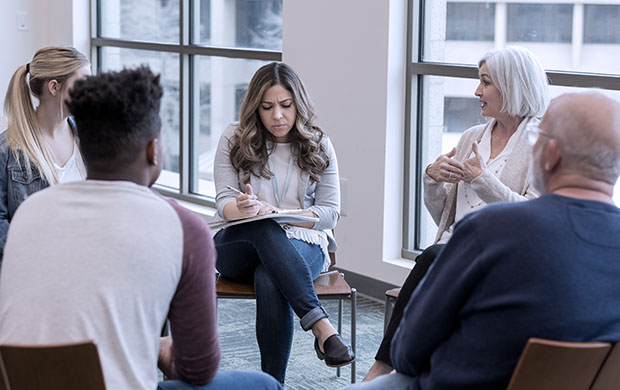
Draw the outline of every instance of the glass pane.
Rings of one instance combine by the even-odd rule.
[[[573,13],[573,6],[568,4],[508,4],[508,15],[507,38],[508,42],[571,42]]]
[[[457,3],[447,2],[446,30],[446,40],[475,41],[494,41],[495,8],[495,4],[483,3]]]
[[[193,39],[195,44],[215,46],[277,50],[282,50],[282,0],[195,0],[195,18]]]
[[[162,121],[162,137],[164,152],[164,160],[163,171],[156,183],[178,189],[180,184],[179,173],[180,140],[179,107],[180,98],[179,73],[179,55],[172,53],[168,53],[109,47],[102,47],[101,54],[102,71],[119,70],[125,67],[132,68],[144,64],[148,65],[154,73],[162,74],[160,81],[164,89],[164,93],[161,104],[160,113]]]
[[[477,64],[484,54],[497,48],[503,48],[509,45],[520,45],[532,51],[540,60],[545,68],[551,70],[620,74],[620,62],[616,61],[620,54],[620,0],[610,2],[606,5],[557,3],[552,4],[457,1],[434,0],[425,2],[423,30],[424,37],[422,61],[464,64]]]
[[[477,64],[482,55],[495,47],[495,42],[498,38],[496,30],[496,19],[497,9],[503,5],[492,2],[450,2],[443,0],[425,1],[424,20],[424,38],[422,60],[427,61],[473,64]]]
[[[196,84],[193,89],[195,94],[194,102],[195,102],[193,126],[194,132],[194,160],[194,172],[198,172],[193,183],[193,191],[206,196],[215,197],[215,190],[213,180],[213,162],[220,135],[231,122],[238,121],[240,105],[244,98],[250,80],[257,69],[267,63],[262,61],[235,59],[216,57],[198,56],[193,59],[196,72]]]
[[[593,43],[616,44],[620,43],[620,28],[617,27],[620,22],[620,6],[616,5],[585,5],[584,26],[584,35],[583,39],[584,43]]]
[[[423,94],[421,150],[422,156],[420,167],[420,173],[441,154],[445,154],[456,146],[463,132],[470,127],[481,123],[485,123],[487,119],[480,115],[479,101],[473,94],[478,82],[477,80],[473,80],[435,76],[424,76],[423,81]],[[433,243],[437,231],[437,227],[425,207],[422,199],[420,199],[421,218],[419,227],[420,237],[417,248],[425,248]],[[582,91],[583,88],[551,86],[549,91],[552,98],[564,93]],[[620,179],[615,186],[614,197],[615,204],[620,205]],[[604,91],[607,95],[620,100],[620,91]]]
[[[100,2],[100,29],[102,37],[129,40],[174,43],[179,43],[180,7],[179,0],[108,0]]]

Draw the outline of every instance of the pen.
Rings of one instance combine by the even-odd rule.
[[[240,194],[244,194],[245,193],[236,188],[229,185],[226,186],[226,187],[231,190]],[[272,210],[271,213],[278,213],[278,211],[276,210]],[[263,203],[259,201],[261,204]]]
[[[233,187],[229,185],[225,186],[229,189],[234,191],[240,194],[243,194],[243,192],[238,189]]]

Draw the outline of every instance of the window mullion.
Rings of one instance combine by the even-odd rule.
[[[191,134],[190,109],[191,105],[190,76],[189,56],[186,52],[179,55],[179,73],[180,87],[179,94],[180,98],[179,107],[179,119],[180,127],[179,131],[180,143],[179,159],[180,187],[180,194],[186,195],[190,193],[191,189],[191,178],[192,172],[190,166],[191,152],[190,154]],[[190,0],[180,0],[180,47],[188,46],[190,42]]]

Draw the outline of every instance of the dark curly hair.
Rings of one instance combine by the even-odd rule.
[[[69,93],[69,99],[66,103],[76,122],[81,151],[87,166],[101,168],[106,167],[115,168],[132,165],[148,142],[158,137],[161,131],[160,106],[163,90],[160,84],[160,75],[154,75],[147,66],[141,66],[135,69],[124,69],[120,71],[103,73],[77,81]]]

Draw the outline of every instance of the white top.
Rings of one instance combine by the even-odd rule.
[[[129,182],[82,181],[49,187],[32,195],[20,206],[11,222],[0,277],[0,343],[51,344],[93,339],[98,347],[107,389],[153,389],[157,388],[157,362],[161,327],[170,309],[170,302],[177,289],[182,272],[183,234],[181,223],[174,209],[163,199],[144,187]],[[54,221],[54,230],[42,221]]]
[[[516,132],[512,134],[508,142],[500,153],[493,159],[490,158],[491,150],[491,135],[493,127],[489,126],[485,130],[478,144],[478,150],[488,169],[495,177],[500,178],[508,159],[511,154],[518,139],[520,138],[525,126],[519,126]],[[444,232],[439,243],[446,243],[451,236],[454,225],[466,215],[484,207],[487,203],[483,201],[469,183],[462,181],[458,183],[456,206],[455,220],[449,229]],[[466,159],[473,158],[476,154],[472,151]]]
[[[75,181],[80,181],[86,179],[86,171],[84,163],[78,146],[74,142],[73,147],[73,152],[71,156],[62,168],[54,162],[54,166],[58,174],[59,178],[59,183],[65,183]]]
[[[290,143],[277,143],[269,157],[270,162],[281,201],[279,206],[276,200],[274,189],[274,178],[268,179],[261,177],[257,178],[260,185],[260,194],[256,194],[260,199],[282,209],[303,209],[303,201],[300,199],[296,190],[301,179],[302,172],[292,154]],[[319,230],[303,228],[282,223],[280,224],[285,231],[289,239],[297,239],[312,244],[319,245],[324,253],[324,262],[322,270],[323,272],[327,271],[330,265],[330,260],[328,252],[328,240],[326,232]],[[289,166],[290,168],[290,180],[287,187],[286,181],[289,174]]]
[[[302,203],[296,190],[301,177],[301,170],[297,164],[293,159],[290,143],[277,143],[274,148],[269,158],[276,180],[280,199],[282,204],[278,205],[274,191],[273,180],[259,177],[261,191],[261,195],[260,199],[282,209],[297,209],[302,208]],[[289,166],[291,170],[290,180],[286,189],[286,181],[288,174]],[[282,194],[286,190],[284,198],[282,200]]]

